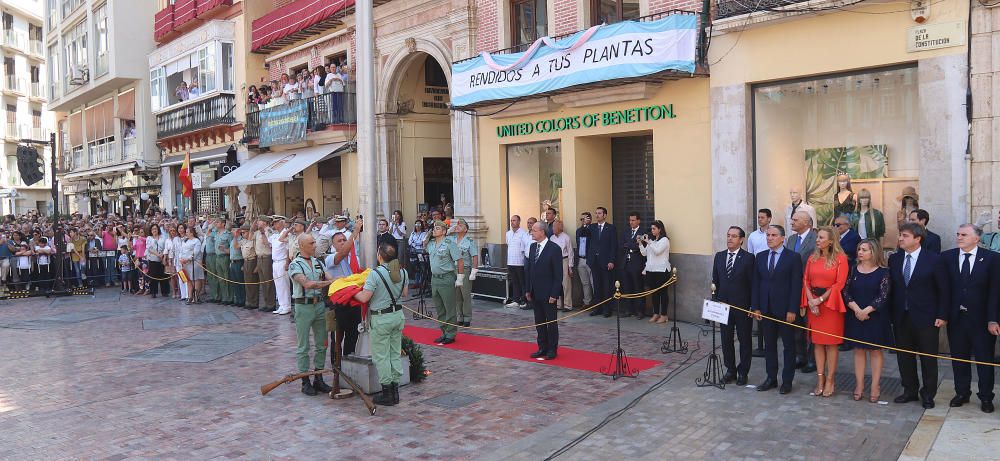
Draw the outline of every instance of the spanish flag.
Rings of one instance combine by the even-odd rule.
[[[193,187],[191,175],[190,152],[188,151],[185,155],[184,161],[180,169],[179,178],[182,188],[182,196],[186,198],[191,198]]]

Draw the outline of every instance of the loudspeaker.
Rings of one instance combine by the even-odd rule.
[[[44,166],[42,161],[38,154],[37,150],[33,147],[25,146],[18,146],[17,149],[18,168],[21,179],[25,185],[29,186],[44,180],[44,173],[41,171]]]

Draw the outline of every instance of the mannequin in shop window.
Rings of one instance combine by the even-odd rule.
[[[858,212],[858,198],[857,194],[853,192],[849,175],[842,173],[837,175],[836,180],[836,192],[833,199],[833,214],[830,218],[830,224],[832,225],[834,219],[845,214],[850,220],[854,220]]]
[[[897,226],[900,226],[908,221],[909,214],[920,208],[919,205],[919,196],[916,192],[915,188],[911,186],[908,186],[903,188],[901,195],[896,199],[900,201],[900,209],[897,213]]]
[[[851,224],[862,240],[869,239],[880,241],[885,233],[885,224],[883,215],[881,211],[872,207],[871,193],[866,189],[861,189],[857,195],[858,212],[852,220]]]
[[[807,213],[812,219],[814,224],[818,223],[815,208],[804,200],[801,187],[797,186],[790,187],[789,193],[791,202],[786,208],[785,213],[785,223],[789,228],[791,224],[791,219],[795,212],[802,211]]]

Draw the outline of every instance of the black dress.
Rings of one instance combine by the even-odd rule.
[[[846,313],[845,326],[845,337],[885,346],[893,346],[893,338],[890,323],[891,314],[889,310],[888,299],[890,285],[889,272],[888,268],[880,267],[867,275],[853,268],[842,293],[846,304],[853,301],[862,309],[871,306],[875,309],[866,321],[859,321],[851,310]],[[853,346],[866,349],[881,349],[874,346],[848,341]]]

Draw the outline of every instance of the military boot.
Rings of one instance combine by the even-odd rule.
[[[382,390],[372,399],[375,404],[382,406],[391,406],[395,405],[393,397],[392,384],[386,384],[382,386]]]
[[[393,404],[394,405],[399,404],[399,384],[396,382],[394,382],[390,385],[392,386]]]
[[[302,378],[302,385],[301,392],[307,395],[312,396],[316,396],[317,394],[308,377],[304,377],[306,378]]]
[[[313,379],[313,386],[314,390],[320,393],[328,393],[333,389],[325,383],[321,374],[316,374]]]

